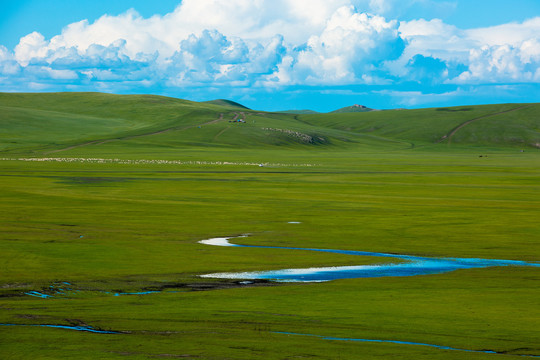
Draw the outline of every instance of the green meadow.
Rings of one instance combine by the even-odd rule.
[[[0,94],[0,325],[0,357],[4,359],[143,359],[174,358],[201,359],[513,359],[540,357],[540,267],[497,267],[462,270],[437,275],[353,279],[314,283],[282,283],[201,278],[201,274],[386,263],[392,259],[277,249],[221,247],[199,244],[200,240],[251,234],[235,243],[270,246],[352,250],[424,256],[519,260],[540,263],[540,104],[508,104],[447,108],[318,114],[272,113],[250,110],[228,100],[202,103],[148,95],[123,96],[94,93],[62,93],[54,94]],[[108,334],[35,325],[76,326],[118,333]],[[388,341],[378,342],[327,340],[321,337]],[[404,343],[439,345],[447,349]],[[32,296],[33,291],[48,297]]]

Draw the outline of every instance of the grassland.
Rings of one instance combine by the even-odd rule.
[[[100,334],[42,327],[0,326],[0,355],[7,359],[113,358],[282,359],[482,359],[515,358],[519,355],[540,355],[540,270],[536,268],[495,268],[466,270],[440,275],[345,280],[310,284],[241,283],[198,278],[203,273],[360,264],[385,260],[338,255],[270,249],[209,247],[198,243],[202,239],[251,233],[241,241],[247,244],[361,250],[431,256],[472,257],[540,261],[540,163],[539,104],[515,104],[343,114],[275,114],[153,96],[82,94],[0,94],[0,198],[2,213],[0,239],[0,324],[26,324],[85,325],[122,333]],[[469,353],[407,345],[337,341],[283,334],[279,331],[336,337],[406,341],[473,350],[493,350],[500,354]],[[45,299],[24,295],[32,290],[55,296]],[[229,122],[243,111],[246,123]],[[160,291],[145,295],[119,295],[150,290]]]

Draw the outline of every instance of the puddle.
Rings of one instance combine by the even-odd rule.
[[[26,292],[25,294],[30,296],[42,298],[51,298],[54,296],[45,294],[35,291],[29,291],[31,292]]]
[[[228,240],[232,238],[228,237],[230,238],[225,237],[222,237],[218,238],[214,238],[206,240],[202,240],[198,242],[205,245],[220,246],[229,246],[227,247],[241,246],[239,245],[231,244]],[[238,238],[242,238],[247,237],[247,235],[244,235],[240,236],[234,237],[235,239]]]
[[[57,282],[45,288],[41,291],[31,291],[23,293],[27,295],[44,299],[65,298],[76,294],[81,293],[81,290],[74,290],[69,282]],[[157,293],[161,293],[162,291],[153,290],[136,292],[115,292],[94,290],[89,292],[95,292],[104,294],[111,295],[118,297],[120,296],[143,295],[147,295]]]
[[[122,334],[121,332],[111,331],[102,330],[96,329],[90,326],[77,326],[55,325],[38,325],[16,324],[10,324],[0,323],[0,326],[6,326],[29,327],[38,327],[55,328],[71,330],[86,332],[101,334]]]
[[[76,292],[70,288],[71,284],[67,282],[57,282],[46,288],[42,289],[42,291],[30,291],[25,293],[25,295],[42,298],[45,299],[49,299],[53,298],[57,296],[62,296],[69,292]]]
[[[530,263],[522,261],[463,258],[432,258],[383,253],[327,249],[281,247],[231,244],[228,240],[240,237],[218,238],[217,238],[199,241],[199,243],[207,245],[221,246],[279,249],[302,251],[314,251],[350,255],[395,258],[403,261],[396,263],[373,265],[347,266],[298,269],[287,269],[268,271],[229,273],[217,273],[200,275],[204,278],[235,279],[251,280],[260,279],[282,282],[321,282],[341,279],[382,277],[395,276],[413,276],[445,273],[461,269],[482,268],[500,266],[529,266],[540,267],[540,263]]]

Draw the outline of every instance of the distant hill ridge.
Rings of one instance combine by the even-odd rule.
[[[424,109],[375,111],[361,105],[355,105],[329,113],[314,113],[303,110],[296,113],[281,113],[250,110],[240,104],[227,100],[217,100],[203,103],[152,95],[120,95],[97,93],[0,93],[0,151],[4,154],[87,154],[91,156],[102,152],[131,151],[135,149],[187,149],[197,147],[217,146],[254,149],[329,146],[333,148],[392,149],[417,148],[421,146],[460,145],[507,147],[540,149],[540,104],[496,104]]]
[[[251,109],[239,103],[230,100],[222,99],[215,99],[217,100],[207,101],[202,103],[223,106],[228,107],[239,108],[249,110]]]
[[[329,113],[346,113],[363,112],[367,112],[374,111],[374,109],[369,108],[363,105],[360,105],[356,104],[354,105],[335,110]]]
[[[276,113],[293,114],[319,114],[319,112],[307,109],[303,110],[290,110],[280,111]]]
[[[379,111],[371,108],[369,108],[363,105],[355,104],[355,105],[344,107],[327,113],[357,113],[362,112]],[[320,112],[315,111],[305,109],[307,110],[293,110],[279,111],[279,113],[298,114],[320,114]]]
[[[203,102],[203,103],[221,106],[248,110],[252,110],[251,109],[237,102],[231,100],[223,99],[218,99],[214,100],[208,101]],[[376,111],[375,109],[369,108],[363,105],[356,104],[349,106],[345,107],[329,112],[330,113],[352,113],[365,112]],[[278,111],[275,113],[294,114],[320,114],[320,112],[308,109],[300,109],[302,110],[295,109],[290,110]]]

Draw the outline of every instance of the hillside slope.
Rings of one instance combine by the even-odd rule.
[[[300,120],[313,125],[332,128],[360,134],[370,134],[376,136],[421,144],[435,144],[439,143],[450,144],[503,146],[512,146],[540,148],[540,104],[506,104],[408,110],[396,110],[353,113],[311,115],[300,116]]]
[[[362,105],[355,104],[355,105],[345,107],[335,110],[329,113],[349,113],[368,112],[373,111],[375,110]]]
[[[0,94],[0,150],[4,153],[31,153],[41,155],[64,153],[84,147],[103,148],[114,143],[116,148],[120,142],[125,150],[113,150],[121,153],[128,148],[157,148],[174,150],[198,147],[210,147],[244,148],[248,147],[269,148],[277,146],[284,147],[301,147],[317,145],[335,145],[345,142],[351,142],[357,135],[335,129],[316,126],[299,121],[294,115],[257,112],[245,109],[217,105],[213,103],[201,103],[150,95],[117,95],[94,93],[49,93],[45,94]]]
[[[139,153],[165,152],[171,156],[186,149],[209,148],[306,149],[317,148],[349,150],[393,150],[440,144],[451,145],[540,148],[540,104],[508,104],[408,110],[375,111],[351,113],[305,114],[270,113],[213,102],[200,103],[154,95],[116,95],[97,93],[62,93],[8,94],[0,94],[0,152],[4,154],[31,154],[39,156],[54,154],[71,154],[76,148],[79,154],[121,154],[135,150]]]
[[[219,99],[215,100],[203,102],[205,104],[209,104],[221,106],[225,107],[240,108],[238,109],[250,110],[249,108],[243,105],[233,101],[224,99]]]

